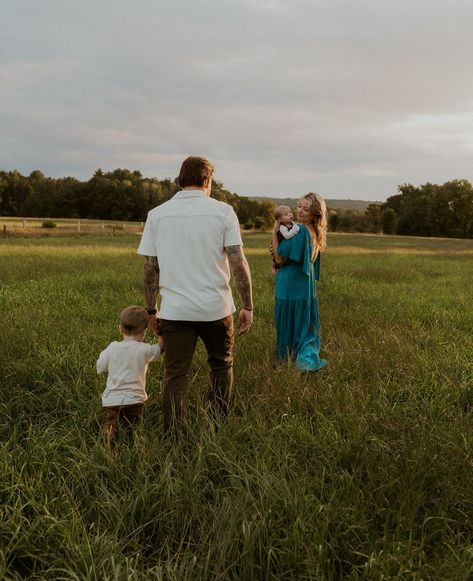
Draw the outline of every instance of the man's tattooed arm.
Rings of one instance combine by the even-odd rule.
[[[145,256],[144,269],[144,294],[147,308],[151,310],[156,308],[156,304],[159,287],[159,276],[160,272],[157,257]]]
[[[228,257],[230,266],[235,284],[242,301],[244,309],[253,310],[252,289],[251,276],[247,260],[240,245],[226,247],[225,250]]]

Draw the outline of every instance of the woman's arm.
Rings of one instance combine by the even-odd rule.
[[[279,221],[276,220],[273,227],[272,232],[272,242],[270,247],[270,251],[277,265],[283,264],[284,258],[280,256],[277,252],[277,247],[279,246],[278,233],[280,225]]]

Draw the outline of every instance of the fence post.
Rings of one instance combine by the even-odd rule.
[[[3,226],[3,235],[6,237],[7,228],[5,223]]]
[[[81,222],[82,221],[78,220],[77,227],[77,231],[80,232],[81,230]]]
[[[26,229],[26,221],[27,220],[23,219],[23,229]]]

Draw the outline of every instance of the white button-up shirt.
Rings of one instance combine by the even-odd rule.
[[[139,254],[157,257],[160,271],[159,279],[161,300],[160,317],[169,320],[212,321],[220,319],[234,312],[235,308],[229,284],[231,274],[224,247],[242,245],[239,223],[236,214],[230,205],[208,197],[202,190],[184,190],[174,195],[170,200],[155,208],[149,212],[138,250]]]

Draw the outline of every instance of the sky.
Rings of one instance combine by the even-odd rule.
[[[88,180],[96,169],[128,168],[159,179],[178,176],[181,160],[190,155],[205,155],[215,164],[215,176],[230,191],[247,196],[296,197],[313,190],[332,200],[345,198],[382,201],[396,193],[399,184],[443,183],[453,179],[473,179],[473,43],[471,39],[473,0],[80,0],[0,0],[0,170],[17,170],[26,175],[37,168],[52,177],[71,176]]]

